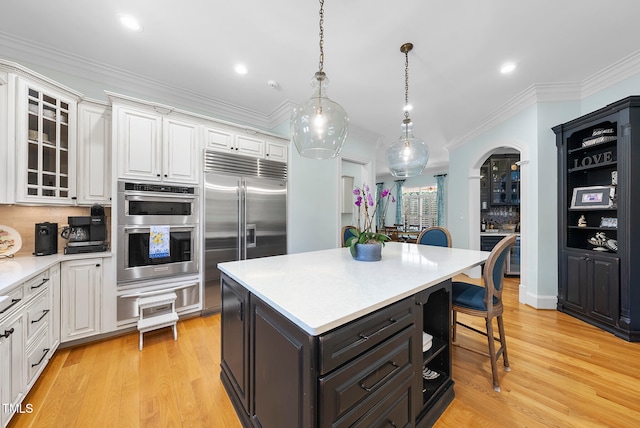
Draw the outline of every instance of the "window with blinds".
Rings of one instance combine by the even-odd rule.
[[[403,188],[402,203],[403,201],[403,221],[406,226],[410,228],[417,228],[422,229],[437,225],[437,204],[436,200],[437,190],[437,186],[430,186],[426,187]]]

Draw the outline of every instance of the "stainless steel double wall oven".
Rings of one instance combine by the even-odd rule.
[[[118,323],[133,321],[137,315],[137,299],[142,296],[174,291],[179,295],[176,304],[177,309],[199,305],[201,293],[198,280],[200,244],[199,235],[199,187],[189,186],[128,182],[120,181],[118,185],[117,271],[118,289]],[[168,232],[169,238],[167,251],[159,257],[153,255],[151,249],[152,243],[150,237],[152,230],[162,230]]]

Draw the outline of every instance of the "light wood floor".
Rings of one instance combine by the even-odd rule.
[[[457,348],[453,349],[453,370],[456,398],[438,421],[435,427],[640,427],[640,343],[629,343],[557,311],[540,311],[518,303],[518,281],[510,278],[505,289],[505,323],[511,372],[500,369],[501,393],[493,392],[488,358]],[[147,333],[143,352],[138,351],[138,333],[70,349],[58,350],[41,377],[24,402],[32,404],[34,413],[17,415],[9,427],[241,427],[219,378],[220,348],[220,316],[216,315],[182,321],[178,323],[179,339],[174,343],[170,329]],[[482,336],[459,329],[459,340],[474,341],[481,347],[486,346]]]

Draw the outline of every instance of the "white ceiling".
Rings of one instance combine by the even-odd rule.
[[[405,41],[415,45],[409,56],[409,92],[415,136],[426,141],[431,150],[430,167],[448,163],[445,145],[456,141],[485,118],[535,84],[578,83],[638,51],[637,18],[640,14],[640,0],[561,0],[325,0],[325,71],[331,81],[329,96],[344,107],[354,128],[371,132],[372,151],[378,141],[378,173],[386,171],[384,151],[399,135],[404,99],[404,56],[399,49]],[[120,0],[98,1],[58,0],[23,0],[4,2],[0,16],[0,57],[25,61],[92,79],[89,69],[133,81],[142,76],[162,93],[179,93],[198,102],[219,107],[218,113],[233,121],[235,114],[262,128],[274,126],[289,114],[291,103],[300,103],[312,95],[309,83],[319,64],[318,0]],[[122,29],[118,20],[120,14],[134,14],[142,23],[145,31],[136,33]],[[511,76],[500,75],[499,66],[506,60],[516,61],[519,67]],[[250,73],[242,77],[232,70],[237,62],[245,63]],[[278,89],[266,85],[269,80],[278,81]]]

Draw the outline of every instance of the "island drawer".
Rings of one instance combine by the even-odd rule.
[[[413,418],[411,404],[411,396],[414,385],[413,373],[405,379],[402,384],[391,392],[382,397],[368,400],[363,407],[367,409],[364,413],[362,411],[355,413],[346,415],[338,421],[330,426],[334,428],[359,428],[382,427],[409,427],[413,426]]]
[[[349,421],[349,425],[366,413],[401,384],[407,377],[415,373],[415,365],[413,361],[415,333],[415,326],[412,325],[401,332],[373,349],[369,352],[319,380],[320,407],[320,426],[332,426],[333,422],[343,418]]]
[[[319,371],[321,375],[328,373],[377,345],[400,331],[414,322],[415,305],[412,298],[408,298],[363,317],[345,326],[339,328],[319,337]]]

